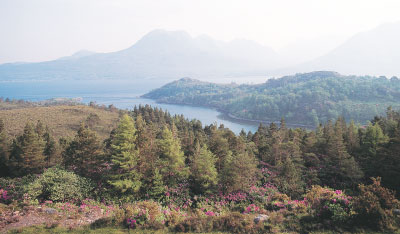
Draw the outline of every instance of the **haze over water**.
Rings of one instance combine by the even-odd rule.
[[[83,98],[83,103],[88,103],[93,100],[98,104],[107,106],[111,104],[122,109],[132,109],[136,106],[149,104],[153,107],[158,107],[166,110],[173,115],[178,115],[182,114],[189,119],[197,119],[201,121],[203,126],[215,123],[224,125],[236,133],[238,133],[242,130],[255,132],[258,126],[257,124],[236,123],[231,121],[222,119],[218,117],[221,113],[215,110],[207,108],[188,106],[165,104],[156,103],[154,100],[140,98],[140,96],[151,90],[159,87],[166,83],[165,81],[154,81],[154,88],[144,84],[146,81],[141,82],[135,81],[115,81],[105,80],[95,81],[87,80],[85,81],[34,81],[12,82],[4,82],[0,83],[0,96],[13,99],[21,99],[31,101],[37,101],[60,97],[74,98],[79,97]],[[252,82],[257,82],[257,80],[252,80]]]

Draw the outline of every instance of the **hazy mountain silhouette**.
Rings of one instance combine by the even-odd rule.
[[[154,30],[146,35],[131,47],[120,51],[109,53],[96,53],[85,51],[66,57],[51,61],[37,63],[13,64],[6,64],[0,65],[0,80],[27,79],[136,79],[151,78],[174,79],[186,76],[194,77],[243,74],[261,72],[279,67],[278,55],[271,49],[252,41],[244,40],[236,40],[229,42],[218,41],[206,36],[192,37],[184,31],[176,31]]]
[[[360,33],[357,34],[332,51],[312,61],[308,62],[296,67],[296,72],[303,72],[317,70],[333,70],[344,74],[367,75],[384,75],[389,76],[396,75],[400,75],[400,22],[381,25],[372,30]]]

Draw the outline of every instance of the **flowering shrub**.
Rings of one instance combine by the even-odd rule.
[[[252,204],[248,206],[243,213],[246,214],[254,214],[259,212],[260,210],[260,208],[254,204]]]
[[[191,197],[189,193],[190,189],[189,188],[189,183],[181,183],[174,187],[167,187],[165,194],[165,204],[172,204],[180,206],[183,208],[187,208],[191,206],[192,202]]]
[[[137,207],[133,210],[133,214],[127,220],[127,225],[131,228],[135,228],[138,226],[142,226],[144,225],[150,220],[148,212],[146,209],[142,209],[138,207]]]
[[[161,206],[157,202],[153,201],[142,201],[132,204],[125,205],[124,209],[126,214],[126,224],[131,228],[142,227],[146,227],[157,228],[161,225],[164,225],[166,222],[166,215],[171,213],[169,209],[163,210]]]
[[[228,211],[227,206],[226,208],[227,202],[223,200],[218,201],[218,197],[214,196],[209,197],[211,198],[201,197],[195,197],[194,199],[196,202],[196,207],[201,210],[201,214],[203,214],[206,216],[219,216]]]
[[[330,220],[336,223],[343,223],[350,220],[351,215],[353,214],[351,201],[352,197],[346,195],[340,190],[335,190],[328,188],[323,188],[319,186],[313,186],[311,190],[306,194],[306,198],[307,202],[309,202],[311,210],[310,211],[313,215],[319,219],[324,220]]]
[[[10,198],[8,195],[8,191],[4,189],[0,189],[0,202],[3,203],[9,203],[7,202],[11,199]]]
[[[27,191],[27,188],[28,184],[32,183],[36,177],[32,175],[28,175],[30,176],[26,176],[19,178],[0,178],[0,188],[7,191],[7,195],[8,199],[7,198],[7,203],[11,203],[13,201],[22,201],[24,197],[24,195]]]

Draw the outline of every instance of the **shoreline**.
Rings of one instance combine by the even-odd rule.
[[[239,124],[245,124],[249,125],[258,126],[262,124],[267,126],[272,123],[276,123],[280,126],[280,120],[273,121],[263,120],[256,120],[237,117],[226,111],[216,107],[204,105],[198,105],[181,103],[165,102],[150,98],[141,96],[141,98],[149,99],[155,101],[156,103],[163,104],[179,105],[186,106],[190,106],[199,108],[206,108],[218,111],[220,113],[217,117],[222,120],[225,120],[233,122]],[[302,128],[310,130],[317,128],[314,126],[302,124],[290,123],[286,122],[287,126],[292,128]]]

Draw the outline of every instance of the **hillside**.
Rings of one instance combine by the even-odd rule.
[[[230,42],[224,42],[213,39],[207,36],[202,36],[194,38],[184,31],[175,31],[153,30],[129,48],[111,53],[94,53],[86,51],[79,52],[71,56],[52,61],[36,63],[17,63],[0,65],[0,80],[10,80],[21,79],[32,80],[37,79],[44,80],[65,79],[69,80],[84,79],[135,79],[152,78],[173,79],[184,76],[227,75],[238,73],[242,74],[258,72],[262,70],[277,68],[278,55],[271,49],[249,40],[234,40]]]
[[[0,121],[0,232],[23,233],[133,233],[288,233],[292,234],[309,233],[399,233],[400,203],[396,198],[400,191],[400,158],[398,153],[400,144],[400,112],[388,111],[386,117],[377,118],[366,127],[358,127],[353,123],[347,124],[341,119],[322,125],[317,130],[293,129],[274,124],[262,125],[253,133],[235,135],[230,129],[215,125],[203,126],[200,121],[189,120],[182,116],[171,116],[168,112],[148,106],[140,106],[121,116],[115,129],[104,144],[89,127],[81,126],[73,139],[57,144],[45,130],[37,125],[27,124],[22,135],[15,137],[7,136],[2,125],[12,125],[11,119]],[[75,108],[62,110],[63,114],[80,110]],[[64,114],[69,117],[62,120],[67,124],[71,115]]]
[[[394,109],[400,108],[400,80],[395,78],[390,79],[366,76],[344,76],[334,72],[325,72],[321,71],[282,77],[278,79],[270,79],[266,83],[254,85],[218,84],[204,82],[186,78],[170,83],[143,96],[165,103],[197,105],[216,108],[237,118],[268,121],[279,121],[283,116],[288,123],[305,125],[310,127],[322,122],[342,116],[347,120],[351,119],[364,124],[376,115],[382,115],[388,106],[393,106]]]
[[[102,140],[108,137],[111,131],[116,125],[119,116],[118,112],[113,112],[106,110],[83,105],[78,105],[74,106],[60,106],[38,107],[27,107],[8,110],[0,110],[0,119],[6,122],[5,129],[8,134],[13,137],[22,133],[25,125],[29,121],[36,123],[39,119],[45,126],[47,125],[51,133],[55,138],[66,137],[71,137],[75,136],[76,132],[79,127],[81,122],[85,122],[89,115],[98,116],[98,119],[94,117],[93,131],[94,129]]]

